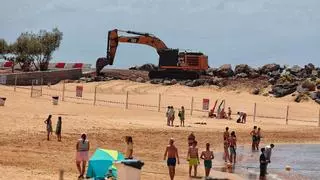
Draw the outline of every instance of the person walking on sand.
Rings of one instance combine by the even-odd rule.
[[[190,147],[189,148],[187,155],[187,159],[189,162],[189,177],[191,177],[192,166],[193,168],[194,166],[194,177],[197,177],[197,167],[199,163],[200,165],[199,156],[197,145],[197,141],[194,141],[192,146]]]
[[[80,174],[78,178],[84,178],[84,175],[87,161],[89,160],[89,154],[90,144],[88,138],[87,140],[87,135],[83,133],[78,141],[76,145],[76,162],[77,168]],[[82,166],[81,168],[81,164],[82,162]]]
[[[228,159],[229,161],[229,130],[228,132],[229,128],[230,127],[226,127],[226,130],[223,135],[224,147],[224,154],[223,158],[225,161],[226,163]]]
[[[173,128],[173,123],[175,119],[175,113],[174,108],[175,107],[171,106],[171,125]]]
[[[126,154],[125,159],[133,159],[133,140],[131,136],[126,136],[126,146],[127,144],[126,150]]]
[[[259,127],[257,131],[257,136],[256,149],[259,150],[259,145],[262,137],[261,132],[261,128]]]
[[[49,136],[50,138],[50,133],[51,135],[53,131],[52,124],[52,119],[51,121],[52,115],[47,116],[49,117],[43,122],[46,124],[47,138],[48,142],[50,140]]]
[[[232,118],[231,117],[232,111],[230,107],[228,107],[228,119],[231,120]]]
[[[55,132],[57,136],[58,141],[61,142],[61,138],[62,124],[62,119],[60,115],[58,118],[56,129],[56,132]]]
[[[265,148],[261,148],[260,163],[260,178],[261,180],[265,179],[266,176],[267,162],[265,155]]]
[[[236,161],[236,146],[237,148],[236,141],[237,141],[235,131],[233,131],[232,130],[231,135],[229,138],[229,142],[230,156],[230,163],[232,163],[232,161],[235,165]]]
[[[213,151],[210,151],[210,145],[208,142],[206,145],[206,151],[203,151],[201,154],[200,158],[204,160],[205,174],[206,179],[209,176],[211,168],[212,168],[212,161],[214,158],[214,156]]]
[[[185,111],[184,106],[182,106],[180,111],[179,111],[178,115],[180,119],[180,126],[182,127],[186,126],[184,125],[185,115]]]
[[[237,114],[239,115],[240,123],[244,123],[245,124],[246,123],[246,119],[247,115],[245,112],[238,112]]]
[[[193,144],[195,140],[195,136],[193,132],[191,132],[191,133],[188,137],[188,148],[193,145]]]
[[[272,149],[274,148],[274,144],[270,144],[270,145],[265,147],[265,155],[264,153],[267,163],[266,167],[267,165],[271,163],[271,159]],[[266,171],[267,173],[265,174],[268,174],[267,170]],[[267,167],[265,168],[267,169]]]
[[[257,126],[254,126],[252,132],[251,130],[250,134],[252,138],[252,151],[255,151],[257,146]]]
[[[178,150],[175,146],[174,144],[174,140],[172,137],[169,141],[169,145],[166,148],[164,155],[164,159],[165,161],[167,157],[167,164],[169,172],[170,179],[173,180],[175,175],[175,171],[176,161],[179,165],[180,164],[178,152]]]
[[[166,114],[167,120],[167,126],[170,126],[170,115],[171,107],[169,106],[168,105]]]

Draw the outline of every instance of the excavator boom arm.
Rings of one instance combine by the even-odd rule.
[[[131,31],[123,31],[115,29],[108,32],[107,47],[107,54],[106,58],[98,58],[96,65],[97,76],[103,68],[104,66],[109,65],[113,65],[114,60],[119,42],[126,43],[131,43],[142,44],[150,46],[156,49],[158,53],[161,49],[167,49],[167,47],[164,42],[155,36],[151,34],[147,33],[143,33]],[[118,32],[124,32],[128,34],[132,34],[135,36],[120,36],[119,37]]]

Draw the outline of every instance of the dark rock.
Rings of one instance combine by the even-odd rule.
[[[306,81],[302,82],[302,85],[301,83],[302,88],[308,89],[310,91],[315,91],[316,87],[315,83],[309,80],[305,80]]]
[[[260,68],[261,75],[262,74],[267,74],[267,73],[280,70],[280,65],[278,64],[272,63],[274,64],[267,64]]]
[[[163,79],[153,79],[149,82],[152,84],[161,84],[163,81]]]
[[[209,80],[208,81],[210,85],[217,85],[224,80],[222,78],[214,77]]]
[[[172,82],[169,80],[164,80],[163,83],[163,85],[172,85]]]
[[[273,85],[277,83],[275,82],[277,82],[275,78],[270,78],[268,81],[269,83]]]
[[[223,65],[220,67],[219,68],[217,71],[217,76],[222,77],[230,77],[234,75],[234,72],[233,72],[231,64],[227,64]]]
[[[260,76],[261,75],[257,72],[253,70],[254,71],[249,72],[248,76],[251,78],[256,78]]]
[[[252,94],[257,95],[260,93],[260,89],[259,88],[255,88],[252,92]]]
[[[311,63],[308,64],[304,66],[306,67],[304,69],[306,70],[307,74],[311,74],[313,69],[314,70],[315,70],[315,66]]]
[[[246,64],[238,64],[240,65],[236,65],[235,70],[235,72],[233,73],[237,74],[244,73],[248,74],[251,70],[251,67]]]
[[[300,84],[298,87],[297,85],[297,92],[300,93],[305,93],[309,91],[307,88],[303,88]]]
[[[318,102],[316,103],[320,104],[320,98],[318,99],[316,99],[315,102]]]
[[[274,71],[266,73],[269,75],[267,76],[269,76],[276,79],[280,78],[281,74],[279,70],[278,71]]]
[[[320,90],[320,83],[318,86],[317,84],[317,89]]]
[[[138,70],[139,66],[132,66],[134,67],[130,67],[129,70]]]
[[[218,69],[216,68],[210,68],[206,70],[206,75],[213,76],[215,76],[217,73]]]
[[[203,85],[206,83],[206,80],[202,79],[196,79],[198,80],[194,80],[186,83],[186,86],[193,87],[195,87]]]
[[[296,83],[285,83],[287,84],[282,84],[274,85],[272,88],[272,89],[271,93],[274,94],[275,97],[281,97],[285,96],[289,94],[291,94],[296,91],[298,84]]]
[[[138,82],[142,83],[146,82],[142,77],[138,77],[138,79],[137,77],[135,81]]]
[[[238,73],[240,74],[236,74],[236,78],[247,78],[249,76],[245,73]]]
[[[171,82],[172,85],[177,84],[177,80],[176,79],[172,79]]]
[[[287,70],[292,74],[296,75],[303,70],[302,69],[300,66],[296,65],[293,66]]]
[[[148,71],[148,72],[158,69],[156,68],[158,67],[153,64],[145,64],[141,66],[138,66],[130,67],[129,70],[133,70]]]
[[[296,97],[294,101],[299,103],[299,101],[300,103],[302,99],[302,95],[300,94],[297,96]]]
[[[318,92],[311,92],[309,95],[312,100],[319,99],[320,99],[320,91],[316,91]]]

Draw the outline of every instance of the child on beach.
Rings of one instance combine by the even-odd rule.
[[[236,140],[237,142],[235,131],[233,131],[232,130],[231,135],[229,138],[229,142],[230,156],[230,163],[232,163],[232,161],[235,165],[236,161]]]
[[[180,111],[179,111],[178,115],[180,119],[180,126],[183,127],[184,127],[185,113],[184,106],[182,106]]]
[[[250,134],[252,137],[252,151],[255,151],[257,146],[257,126],[254,126],[252,132],[251,130]]]
[[[203,151],[201,154],[200,158],[204,160],[205,173],[206,179],[209,176],[211,168],[212,168],[212,161],[214,158],[214,156],[213,151],[210,151],[210,145],[208,142],[206,145],[206,151]]]
[[[173,180],[175,175],[175,172],[176,160],[179,165],[180,163],[178,154],[178,150],[175,146],[174,144],[174,140],[172,137],[169,142],[169,144],[166,149],[164,155],[164,161],[168,155],[167,163],[167,167],[168,165],[170,179]]]
[[[197,141],[194,141],[192,146],[190,147],[189,148],[187,156],[187,160],[189,161],[189,177],[191,177],[192,166],[193,168],[194,166],[194,177],[197,177],[197,167],[199,163],[200,165],[199,156],[197,145]]]
[[[229,130],[228,132],[229,128],[227,127],[226,126],[226,130],[223,135],[224,145],[224,154],[223,158],[225,161],[226,163],[229,158]]]
[[[259,150],[259,147],[260,141],[262,137],[261,132],[261,128],[259,127],[257,131],[257,136],[256,149]]]
[[[43,122],[46,124],[47,138],[48,142],[49,141],[50,133],[51,135],[53,131],[52,124],[52,119],[51,121],[52,115],[47,116],[49,117]]]
[[[56,132],[55,132],[57,136],[59,142],[61,142],[61,138],[62,124],[62,119],[60,115],[58,118],[56,129]]]
[[[126,136],[126,143],[127,147],[126,150],[126,155],[125,159],[133,159],[133,141],[131,136]]]
[[[232,112],[230,107],[228,107],[228,119],[231,120],[232,119],[231,116]]]

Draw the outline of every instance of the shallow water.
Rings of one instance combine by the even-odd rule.
[[[320,179],[320,145],[310,144],[293,144],[289,145],[277,145],[273,150],[271,158],[271,162],[268,166],[268,171],[269,173],[267,177],[268,180],[288,179],[292,180],[299,179],[308,179],[313,180]],[[238,161],[233,169],[226,169],[223,165],[214,169],[226,172],[232,171],[234,173],[239,174],[246,179],[250,179],[254,180],[259,178],[259,160],[260,152],[251,152],[251,148],[245,148],[242,146],[237,149],[237,156]],[[290,166],[292,170],[288,171],[285,170],[286,166]],[[217,155],[222,157],[222,154]]]

